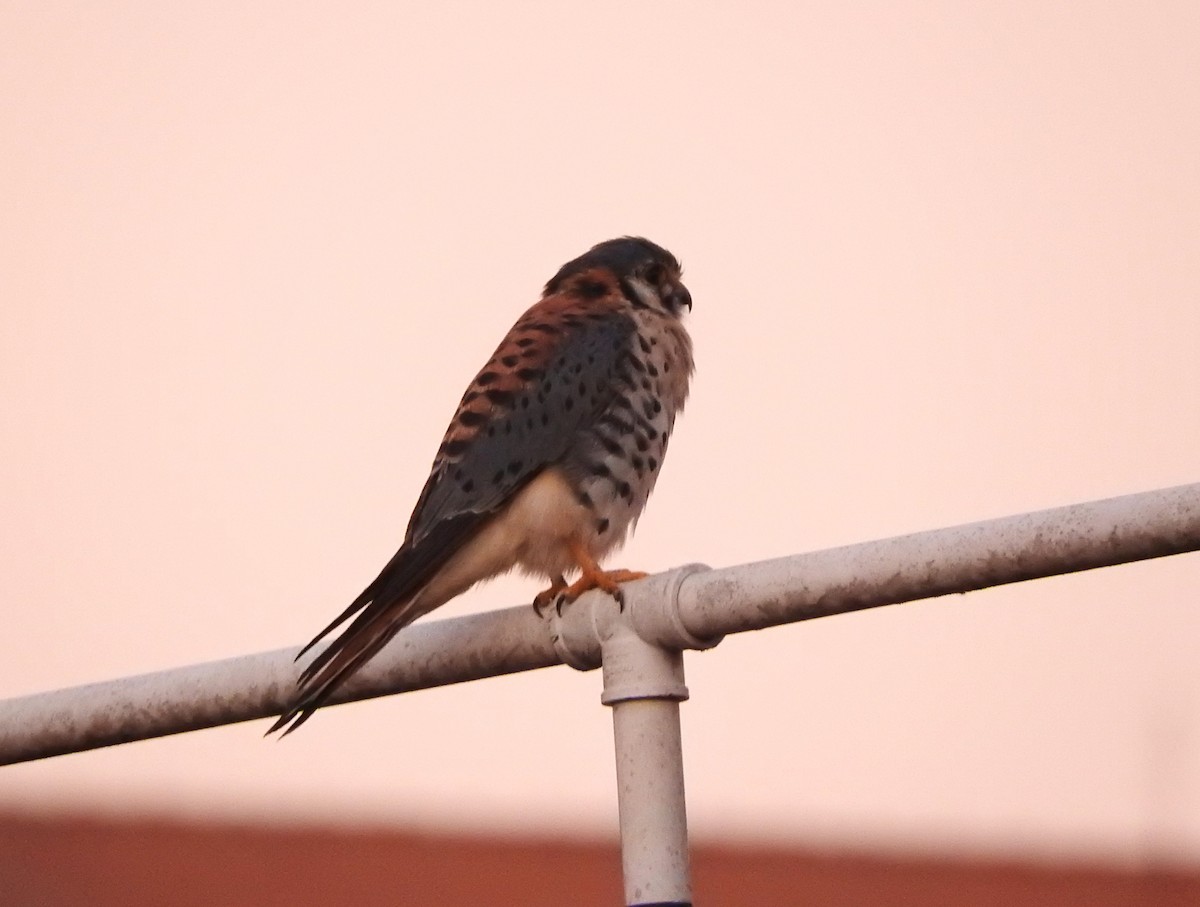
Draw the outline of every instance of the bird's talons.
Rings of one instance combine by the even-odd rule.
[[[560,616],[562,604],[569,604],[583,594],[594,589],[599,589],[609,594],[618,604],[619,610],[623,612],[625,604],[625,597],[620,585],[622,583],[641,579],[647,576],[646,572],[625,570],[609,571],[585,571],[581,578],[563,590],[558,604]]]
[[[598,570],[585,570],[582,576],[575,582],[568,585],[561,575],[553,578],[551,586],[536,595],[532,604],[535,612],[539,618],[544,618],[546,611],[552,604],[556,613],[561,619],[564,607],[571,604],[583,594],[594,589],[599,589],[609,594],[617,603],[620,611],[624,612],[625,596],[619,584],[647,577],[646,573],[641,571],[619,570],[605,572]]]
[[[568,587],[565,579],[560,575],[553,578],[550,587],[537,594],[532,603],[534,611],[539,618],[544,618],[546,609],[553,603],[560,617],[561,615],[561,593]]]

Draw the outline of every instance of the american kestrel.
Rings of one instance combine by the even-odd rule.
[[[546,285],[540,300],[521,316],[466,391],[442,441],[400,547],[375,580],[302,651],[302,655],[348,618],[355,618],[302,672],[293,702],[268,732],[296,729],[403,627],[480,582],[516,568],[549,578],[550,586],[534,598],[535,609],[567,602],[596,587],[620,598],[619,583],[646,575],[628,570],[603,571],[597,562],[622,542],[642,511],[657,479],[675,417],[683,409],[693,368],[691,342],[682,322],[683,309],[691,310],[691,294],[681,282],[681,265],[670,252],[643,238],[627,237],[603,242],[562,267]],[[569,586],[563,575],[578,570],[581,576]]]

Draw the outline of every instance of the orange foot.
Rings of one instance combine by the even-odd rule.
[[[598,588],[610,594],[617,602],[622,611],[624,606],[624,596],[619,584],[625,582],[641,579],[649,575],[645,572],[621,569],[609,571],[602,571],[597,568],[593,571],[585,570],[580,579],[563,590],[558,603],[560,611],[563,604],[569,604],[586,592]]]
[[[609,571],[602,570],[595,560],[583,545],[573,541],[569,546],[572,555],[581,571],[581,577],[569,586],[561,574],[552,577],[551,586],[536,595],[533,601],[533,607],[537,616],[542,617],[546,608],[553,602],[560,617],[563,605],[573,603],[579,596],[594,589],[600,589],[611,595],[623,610],[624,598],[620,583],[641,579],[649,575],[644,572],[621,569]]]
[[[533,601],[533,607],[538,617],[542,617],[545,609],[567,588],[567,583],[561,574],[553,577],[549,588],[537,594]]]
[[[600,589],[611,595],[623,610],[624,598],[619,583],[640,579],[648,576],[646,572],[623,570],[603,571],[585,547],[577,542],[571,542],[570,551],[581,571],[581,576],[577,581],[563,589],[557,603],[561,615],[561,605],[572,603],[581,595],[594,589]]]

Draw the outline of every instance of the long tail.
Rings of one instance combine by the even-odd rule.
[[[284,737],[303,724],[336,690],[390,641],[395,634],[441,601],[417,603],[421,593],[451,556],[479,527],[481,520],[477,513],[440,522],[417,542],[406,541],[371,584],[343,612],[300,651],[298,659],[350,617],[358,614],[346,629],[312,660],[300,675],[296,694],[288,708],[266,733],[284,730]]]
[[[415,602],[411,598],[403,602],[391,603],[385,608],[376,608],[374,602],[356,618],[345,631],[316,656],[300,675],[296,694],[288,708],[267,732],[268,735],[282,729],[285,736],[298,728],[343,684],[386,645],[399,631],[419,615],[412,606]],[[306,646],[297,657],[303,654],[361,605],[352,605],[350,609]]]

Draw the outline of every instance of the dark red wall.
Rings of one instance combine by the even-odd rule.
[[[6,907],[134,907],[163,905],[241,907],[385,907],[403,904],[544,907],[611,907],[622,904],[617,844],[553,839],[495,839],[400,832],[181,824],[156,821],[0,816],[0,903]],[[957,907],[1195,907],[1200,904],[1200,872],[1126,871],[1110,868],[834,855],[787,848],[736,847],[701,843],[692,853],[696,902],[701,907],[808,905],[841,907],[953,905]]]

